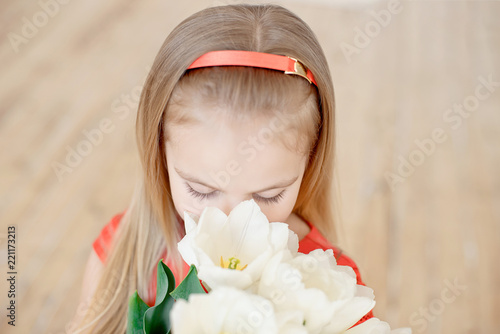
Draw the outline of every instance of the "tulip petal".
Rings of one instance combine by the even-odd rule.
[[[194,231],[197,227],[198,216],[190,212],[186,211],[184,211],[184,223],[186,234],[193,233]]]
[[[388,324],[376,318],[372,318],[356,326],[351,328],[344,333],[348,334],[388,334],[391,332]]]
[[[262,250],[268,246],[269,223],[267,219],[253,199],[247,201],[243,201],[234,208],[229,215],[227,220],[227,224],[228,242],[226,250],[234,254],[244,262],[249,263],[255,258],[256,250]]]

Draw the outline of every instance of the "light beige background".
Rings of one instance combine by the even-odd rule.
[[[478,86],[489,77],[500,83],[500,3],[491,1],[402,1],[400,10],[362,46],[356,35],[368,28],[377,29],[377,21],[370,12],[388,9],[385,1],[276,1],[295,12],[311,26],[321,42],[330,65],[336,91],[339,175],[342,193],[343,239],[340,245],[359,264],[365,282],[374,289],[377,302],[374,314],[395,327],[412,325],[415,333],[496,333],[500,324],[500,273],[498,256],[500,252],[500,86],[493,87],[487,98],[473,100]],[[5,1],[0,4],[2,38],[0,42],[0,150],[2,155],[0,180],[1,252],[2,277],[7,276],[6,226],[16,224],[17,316],[15,329],[6,324],[7,278],[0,279],[1,333],[62,333],[76,311],[84,267],[94,239],[112,216],[126,207],[133,189],[137,160],[134,143],[135,93],[140,91],[145,75],[166,35],[183,19],[202,8],[224,2],[202,1],[173,1],[75,0],[51,8],[48,16],[38,1]],[[413,170],[391,189],[385,175],[389,172],[397,174],[401,159],[416,161]],[[61,174],[55,173],[54,164],[66,164],[68,150],[89,150],[87,154]],[[446,119],[449,107],[478,101],[468,116],[457,116],[453,122]],[[87,146],[85,131],[98,131],[103,121],[107,131],[97,143]],[[425,153],[416,143],[430,141],[434,132],[440,134]],[[348,45],[361,47],[348,58],[343,50]],[[30,33],[25,26],[36,21],[40,27]],[[26,40],[18,42],[25,28]]]

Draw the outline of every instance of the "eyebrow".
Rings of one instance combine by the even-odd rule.
[[[289,179],[281,180],[281,181],[269,187],[267,187],[258,191],[253,192],[255,193],[264,192],[268,190],[279,188],[283,188],[289,186],[295,182],[298,178],[298,176],[296,176]],[[221,190],[217,188],[207,184],[193,176],[190,175],[174,167],[175,171],[185,180],[200,184],[206,187],[214,189],[219,191]]]

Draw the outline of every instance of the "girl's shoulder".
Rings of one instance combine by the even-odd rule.
[[[355,262],[340,249],[330,243],[310,221],[305,221],[309,226],[310,230],[303,239],[299,241],[299,252],[306,254],[314,250],[319,249],[325,250],[332,249],[337,262],[337,264],[352,267],[356,274],[358,283],[364,285],[358,267]],[[94,241],[93,244],[93,248],[100,259],[104,264],[110,250],[112,241],[122,217],[125,214],[126,210],[114,215],[108,223],[101,229],[100,233]]]
[[[111,244],[113,240],[114,235],[122,218],[126,211],[126,210],[114,215],[111,219],[101,230],[99,235],[94,241],[92,246],[102,263],[105,263],[108,254],[110,250]]]

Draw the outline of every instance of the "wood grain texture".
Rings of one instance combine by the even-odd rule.
[[[497,256],[500,252],[500,84],[488,89],[481,83],[488,80],[500,83],[500,2],[488,1],[403,1],[385,26],[378,26],[374,14],[387,9],[386,2],[304,1],[276,1],[295,12],[314,29],[328,59],[335,87],[337,114],[337,157],[342,206],[342,238],[339,244],[358,264],[365,282],[374,289],[377,302],[374,313],[395,327],[412,326],[415,333],[495,333],[500,325],[500,272]],[[2,273],[7,272],[6,237],[7,225],[17,225],[16,328],[9,326],[2,310],[0,333],[64,333],[77,309],[84,267],[94,239],[112,216],[128,206],[138,166],[133,130],[137,103],[133,96],[140,90],[150,65],[167,34],[183,19],[204,7],[238,1],[187,1],[175,5],[171,2],[74,1],[51,8],[52,16],[47,15],[39,2],[8,0],[0,4],[1,27],[0,58],[0,149],[2,153],[0,178],[1,252]],[[52,163],[65,164],[70,149],[88,152],[59,178]],[[356,32],[371,28],[369,42],[348,58],[343,50],[347,44],[356,46]],[[27,21],[38,20],[39,28],[17,48],[11,41],[12,32],[21,36]],[[398,173],[402,159],[415,162],[411,172],[392,187],[386,173]],[[480,92],[489,95],[460,114],[448,112],[456,104],[472,103],[480,85]],[[5,310],[8,304],[6,279],[0,282],[0,307]],[[86,132],[95,134],[95,144],[88,146]],[[437,131],[440,143],[431,139]]]

